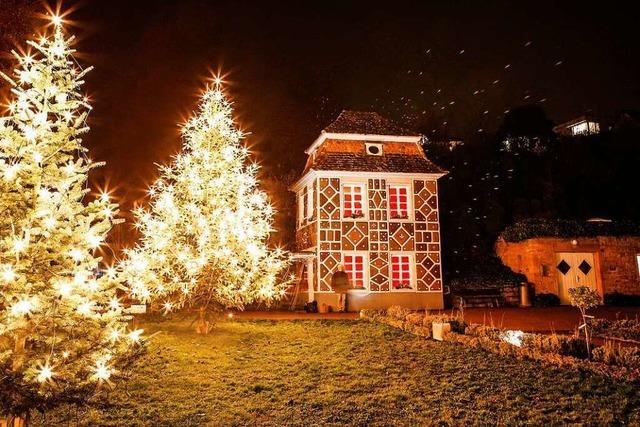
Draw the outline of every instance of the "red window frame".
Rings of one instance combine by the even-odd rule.
[[[363,206],[364,190],[362,185],[346,184],[342,186],[343,192],[343,218],[359,218],[364,216]]]
[[[412,289],[411,270],[411,259],[410,255],[398,254],[391,254],[391,280],[393,289]]]
[[[408,217],[409,191],[407,186],[389,186],[389,203],[390,215],[391,219],[407,219]]]
[[[354,288],[365,288],[365,256],[362,254],[344,254],[343,259],[343,263],[345,270],[349,276],[351,284]]]

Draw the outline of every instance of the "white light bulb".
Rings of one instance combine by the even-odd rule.
[[[52,368],[47,364],[45,364],[45,365],[41,367],[37,377],[36,378],[37,382],[43,383],[52,379],[53,373]]]

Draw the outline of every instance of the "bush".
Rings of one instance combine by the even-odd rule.
[[[408,315],[412,313],[412,310],[411,310],[407,308],[396,305],[392,306],[387,309],[387,316],[391,317],[398,320],[402,320],[404,321]]]
[[[387,315],[387,310],[385,309],[362,309],[360,312],[360,316],[365,319],[367,319],[375,321],[379,320]]]
[[[534,305],[537,307],[552,307],[560,305],[560,300],[558,296],[554,294],[548,293],[541,293],[535,295],[534,300]]]
[[[472,324],[467,326],[464,332],[467,335],[478,337],[485,337],[489,338],[493,340],[499,340],[500,330],[497,328],[480,324]]]
[[[592,354],[594,361],[601,362],[610,365],[615,365],[633,368],[640,368],[640,348],[634,346],[624,347],[619,344],[615,344],[611,342],[606,342],[604,346],[598,347],[593,350]]]
[[[625,307],[628,306],[640,306],[640,295],[631,295],[615,292],[606,294],[605,293],[604,302],[605,305]]]
[[[406,321],[408,325],[417,326],[422,326],[423,324],[423,320],[425,316],[423,313],[419,312],[413,312],[406,316]]]
[[[587,310],[596,307],[602,302],[598,293],[587,286],[577,286],[569,289],[569,294],[572,305],[579,308],[583,314]]]
[[[552,353],[567,356],[571,356],[580,359],[587,359],[588,355],[586,341],[574,336],[559,335],[555,334],[550,335],[536,334],[525,334],[523,341],[523,347],[539,350],[544,353]]]
[[[526,281],[526,277],[522,274],[513,272],[510,268],[504,265],[499,258],[492,256],[473,263],[469,263],[466,270],[460,272],[450,278],[450,284],[453,290],[474,289],[499,288],[517,286],[522,282]]]
[[[640,235],[640,223],[633,221],[593,222],[559,219],[530,218],[518,222],[508,227],[500,234],[500,238],[508,242],[518,242],[532,238],[545,237],[558,237],[562,238],[585,237],[610,236],[636,236]]]
[[[640,322],[636,319],[622,319],[614,321],[603,319],[592,319],[589,323],[594,333],[594,334],[606,337],[618,338],[630,340],[640,341]]]

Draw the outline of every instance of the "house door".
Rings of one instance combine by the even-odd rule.
[[[559,289],[558,294],[562,304],[570,304],[570,300],[568,290],[573,287],[582,286],[587,286],[596,291],[596,279],[594,259],[593,253],[563,252],[558,252],[556,256],[557,261],[556,265]]]

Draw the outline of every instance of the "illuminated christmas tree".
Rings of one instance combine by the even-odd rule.
[[[83,402],[117,378],[142,349],[140,330],[129,331],[116,292],[118,286],[111,269],[99,274],[101,259],[95,255],[113,224],[117,209],[106,194],[89,201],[88,171],[100,165],[88,159],[80,137],[88,131],[86,121],[90,106],[80,91],[84,76],[90,69],[81,70],[73,58],[72,37],[65,37],[61,19],[53,17],[53,34],[28,42],[34,54],[15,54],[19,63],[13,78],[1,74],[12,86],[12,98],[7,116],[0,119],[0,412],[6,416],[24,415],[35,409],[42,410],[67,402]]]
[[[242,133],[234,126],[231,107],[220,88],[220,81],[216,80],[215,84],[204,93],[198,111],[183,127],[183,151],[174,158],[170,166],[161,168],[161,176],[149,191],[151,201],[149,210],[137,209],[137,225],[142,236],[139,246],[128,252],[124,270],[134,296],[143,300],[153,297],[168,311],[187,305],[202,309],[228,307],[241,308],[254,301],[269,301],[282,295],[284,283],[277,283],[277,276],[287,262],[285,253],[279,249],[271,250],[266,243],[272,230],[273,210],[265,193],[258,188],[256,177],[258,166],[248,162],[249,151],[241,144]]]

